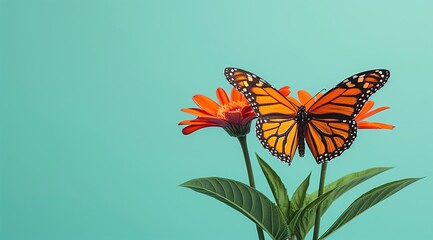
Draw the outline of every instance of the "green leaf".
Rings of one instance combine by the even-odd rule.
[[[337,187],[342,186],[354,181],[355,180],[358,184],[374,176],[390,169],[392,168],[388,167],[378,167],[376,168],[372,168],[357,172],[349,174],[348,174],[329,184],[325,185],[324,190],[324,192],[326,192]],[[318,191],[316,191],[311,194],[307,195],[306,200],[307,205],[309,203],[317,198]],[[357,186],[352,184],[351,184],[352,187]],[[351,189],[349,188],[350,189],[346,189],[346,191]]]
[[[295,230],[297,235],[305,237],[307,233],[311,230],[314,225],[316,212],[318,207],[320,207],[320,216],[324,216],[323,215],[333,202],[346,192],[356,186],[370,178],[391,168],[383,167],[381,168],[373,168],[353,173],[346,175],[335,181],[325,186],[324,193],[333,192],[323,198],[319,206],[318,205],[311,208],[312,210],[304,213],[300,221],[298,222]],[[317,191],[307,196],[305,201],[307,206],[317,198]]]
[[[294,238],[298,240],[298,239],[301,240],[304,238],[301,236],[299,231],[297,231],[296,227],[300,217],[303,209],[299,209],[293,213],[292,218],[291,218],[288,226],[290,231],[292,234],[292,239]]]
[[[381,167],[379,168],[372,168],[365,170],[353,173],[346,175],[331,183],[325,186],[324,191],[325,193],[334,190],[320,205],[320,216],[322,216],[336,199],[337,199],[349,190],[372,177],[377,175],[385,171],[391,169],[387,167]],[[316,211],[311,211],[310,214],[311,216],[303,218],[302,222],[299,224],[298,229],[305,235],[311,230],[314,225],[315,221],[315,217]],[[317,191],[307,196],[305,201],[307,205],[308,204],[313,201],[317,198]]]
[[[288,194],[286,188],[280,178],[277,174],[261,157],[256,154],[257,159],[271,189],[276,202],[287,219],[289,219],[289,212],[290,202],[288,196]]]
[[[364,194],[353,202],[341,215],[333,224],[319,239],[324,239],[348,222],[371,207],[375,205],[385,199],[409,185],[415,182],[421,178],[406,178],[408,179],[397,180],[399,181],[390,182],[375,188],[371,190]]]
[[[283,215],[279,208],[264,195],[255,189],[248,186],[240,182],[229,179],[213,177],[208,178],[203,178],[193,179],[180,185],[212,197],[224,203],[233,208],[247,217],[269,234],[273,240],[286,240],[289,235],[289,229],[288,229]]]
[[[303,207],[305,204],[306,193],[308,189],[310,180],[311,172],[298,187],[294,193],[291,200],[290,207],[290,215]]]
[[[296,239],[304,239],[309,229],[305,229],[306,223],[307,222],[314,221],[315,215],[315,213],[320,205],[330,197],[334,190],[331,190],[326,193],[325,193],[301,209],[294,213],[294,217],[291,220],[289,224],[289,228],[293,234],[298,238]]]

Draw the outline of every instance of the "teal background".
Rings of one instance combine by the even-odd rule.
[[[395,168],[362,185],[337,201],[323,218],[323,231],[360,194],[381,183],[407,177],[426,177],[376,206],[342,228],[328,239],[432,239],[433,192],[432,133],[433,55],[432,2],[427,0],[399,1],[348,0],[220,1],[189,0],[185,1],[152,0],[140,1],[77,0],[71,1],[39,0],[0,0],[0,239],[10,240],[91,239],[256,239],[255,227],[249,220],[215,200],[177,185],[195,177],[218,176],[248,181],[238,141],[217,128],[206,129],[184,137],[177,123],[193,116],[180,112],[181,108],[195,106],[190,97],[199,92],[215,99],[215,88],[231,89],[223,75],[224,67],[231,66],[247,69],[263,77],[277,87],[289,84],[293,91],[304,89],[314,93],[323,88],[330,88],[346,77],[361,71],[377,68],[391,69],[391,78],[385,87],[372,97],[378,106],[388,105],[392,108],[370,119],[397,125],[394,131],[361,130],[351,149],[330,164],[326,181],[331,181],[347,173],[377,166],[391,166]],[[319,169],[309,153],[303,158],[296,157],[291,167],[273,158],[250,133],[248,140],[251,153],[257,152],[280,174],[291,193],[304,177],[312,170],[312,191],[317,187]],[[256,161],[252,161],[258,188],[270,197],[270,193]]]

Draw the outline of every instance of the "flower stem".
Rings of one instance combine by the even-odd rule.
[[[240,143],[243,153],[247,170],[248,175],[249,183],[252,188],[255,188],[255,183],[249,155],[247,146],[246,137],[247,136],[239,136],[238,139]],[[264,237],[263,230],[258,226],[256,226],[259,240],[263,240],[265,239]]]
[[[321,170],[319,186],[318,195],[317,197],[320,197],[323,193],[325,181],[326,174],[327,168],[327,161],[323,162],[321,166]],[[321,215],[320,203],[316,210],[315,221],[314,232],[313,236],[313,240],[317,240],[319,236]]]

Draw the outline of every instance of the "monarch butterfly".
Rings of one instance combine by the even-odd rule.
[[[359,73],[345,79],[318,99],[312,104],[305,106],[284,96],[267,82],[258,76],[247,71],[235,68],[225,68],[225,77],[237,90],[243,94],[258,117],[256,125],[256,134],[263,146],[279,159],[290,164],[297,148],[300,156],[303,157],[305,152],[305,140],[317,163],[328,161],[340,155],[350,147],[357,135],[357,124],[354,119],[371,95],[384,86],[390,76],[390,71],[383,69],[372,70]]]

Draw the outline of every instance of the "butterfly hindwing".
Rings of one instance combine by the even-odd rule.
[[[317,163],[321,163],[325,161],[328,161],[342,154],[347,149],[350,147],[357,135],[357,126],[355,120],[327,119],[311,119],[307,124],[305,137],[307,144]]]
[[[264,119],[258,118],[256,125],[256,133],[262,145],[267,149],[275,156],[281,160],[290,164],[296,151],[298,144],[298,126],[295,118],[287,119],[272,118],[270,119]]]

